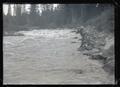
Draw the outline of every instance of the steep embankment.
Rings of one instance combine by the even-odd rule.
[[[83,37],[82,42],[83,45],[78,49],[83,50],[84,50],[84,54],[90,56],[90,59],[95,59],[101,61],[103,63],[103,67],[105,71],[106,71],[110,74],[114,75],[114,64],[115,58],[114,53],[115,55],[114,50],[114,13],[113,9],[109,9],[111,10],[106,10],[103,12],[98,16],[92,19],[87,21],[85,24],[86,26],[82,28],[84,29],[79,28],[80,30],[79,32],[82,36]]]

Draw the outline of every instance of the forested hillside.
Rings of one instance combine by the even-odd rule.
[[[111,15],[113,7],[111,5],[107,4],[58,4],[58,6],[54,8],[53,9],[53,4],[31,4],[33,5],[29,6],[29,10],[30,11],[26,10],[26,5],[24,4],[14,4],[13,8],[9,3],[8,8],[8,13],[5,15],[4,13],[3,15],[4,31],[9,32],[10,29],[10,31],[27,30],[30,26],[35,27],[40,29],[47,28],[66,28],[64,27],[71,28],[75,28],[85,24],[86,27],[86,23],[89,24],[95,25],[97,24],[98,28],[100,25],[101,29],[97,28],[99,30],[103,29],[107,27],[107,25],[102,26],[105,21],[106,23],[110,20],[112,20],[113,19],[106,20],[109,18],[107,14]],[[11,15],[11,12],[14,8],[13,15]],[[105,17],[104,19],[102,16],[102,15]],[[104,30],[108,30],[110,29],[106,29]],[[41,8],[41,10],[38,9]],[[111,26],[108,27],[111,28]],[[109,10],[111,11],[106,11]],[[105,14],[106,16],[104,16]]]

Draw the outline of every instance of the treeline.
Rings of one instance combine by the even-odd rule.
[[[40,28],[38,29],[45,28],[53,28],[62,27],[60,28],[67,27],[71,28],[73,27],[80,26],[84,24],[89,20],[96,17],[101,14],[101,13],[107,9],[111,8],[111,5],[105,4],[59,4],[54,10],[53,5],[54,4],[40,4],[40,8],[42,9],[42,13],[40,13],[39,6],[38,4],[31,4],[30,8],[28,9],[30,10],[29,12],[25,10],[26,5],[24,4],[14,4],[13,15],[11,15],[11,9],[12,9],[10,4],[8,4],[8,11],[7,15],[3,14],[3,17],[4,31],[19,30],[26,29],[26,27],[30,27],[35,26]]]

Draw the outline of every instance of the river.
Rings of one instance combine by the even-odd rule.
[[[110,79],[108,74],[103,70],[102,65],[101,63],[95,60],[90,60],[87,56],[83,55],[80,51],[77,51],[77,50],[81,43],[79,39],[82,37],[80,35],[73,32],[69,29],[55,30],[42,29],[42,30],[22,31],[18,32],[24,34],[24,36],[4,36],[3,39],[3,63],[4,63],[3,67],[4,71],[3,76],[3,83],[6,84],[114,84],[114,78]]]

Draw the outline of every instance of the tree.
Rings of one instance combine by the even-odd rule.
[[[8,11],[7,16],[11,16],[11,6],[12,5],[8,4]]]
[[[34,4],[32,4],[30,10],[30,17],[29,15],[30,19],[31,22],[29,23],[34,26],[37,22],[39,14],[38,9],[37,11],[38,5]]]
[[[21,6],[22,5],[18,4],[16,6],[16,21],[17,25],[22,25],[22,17]]]

